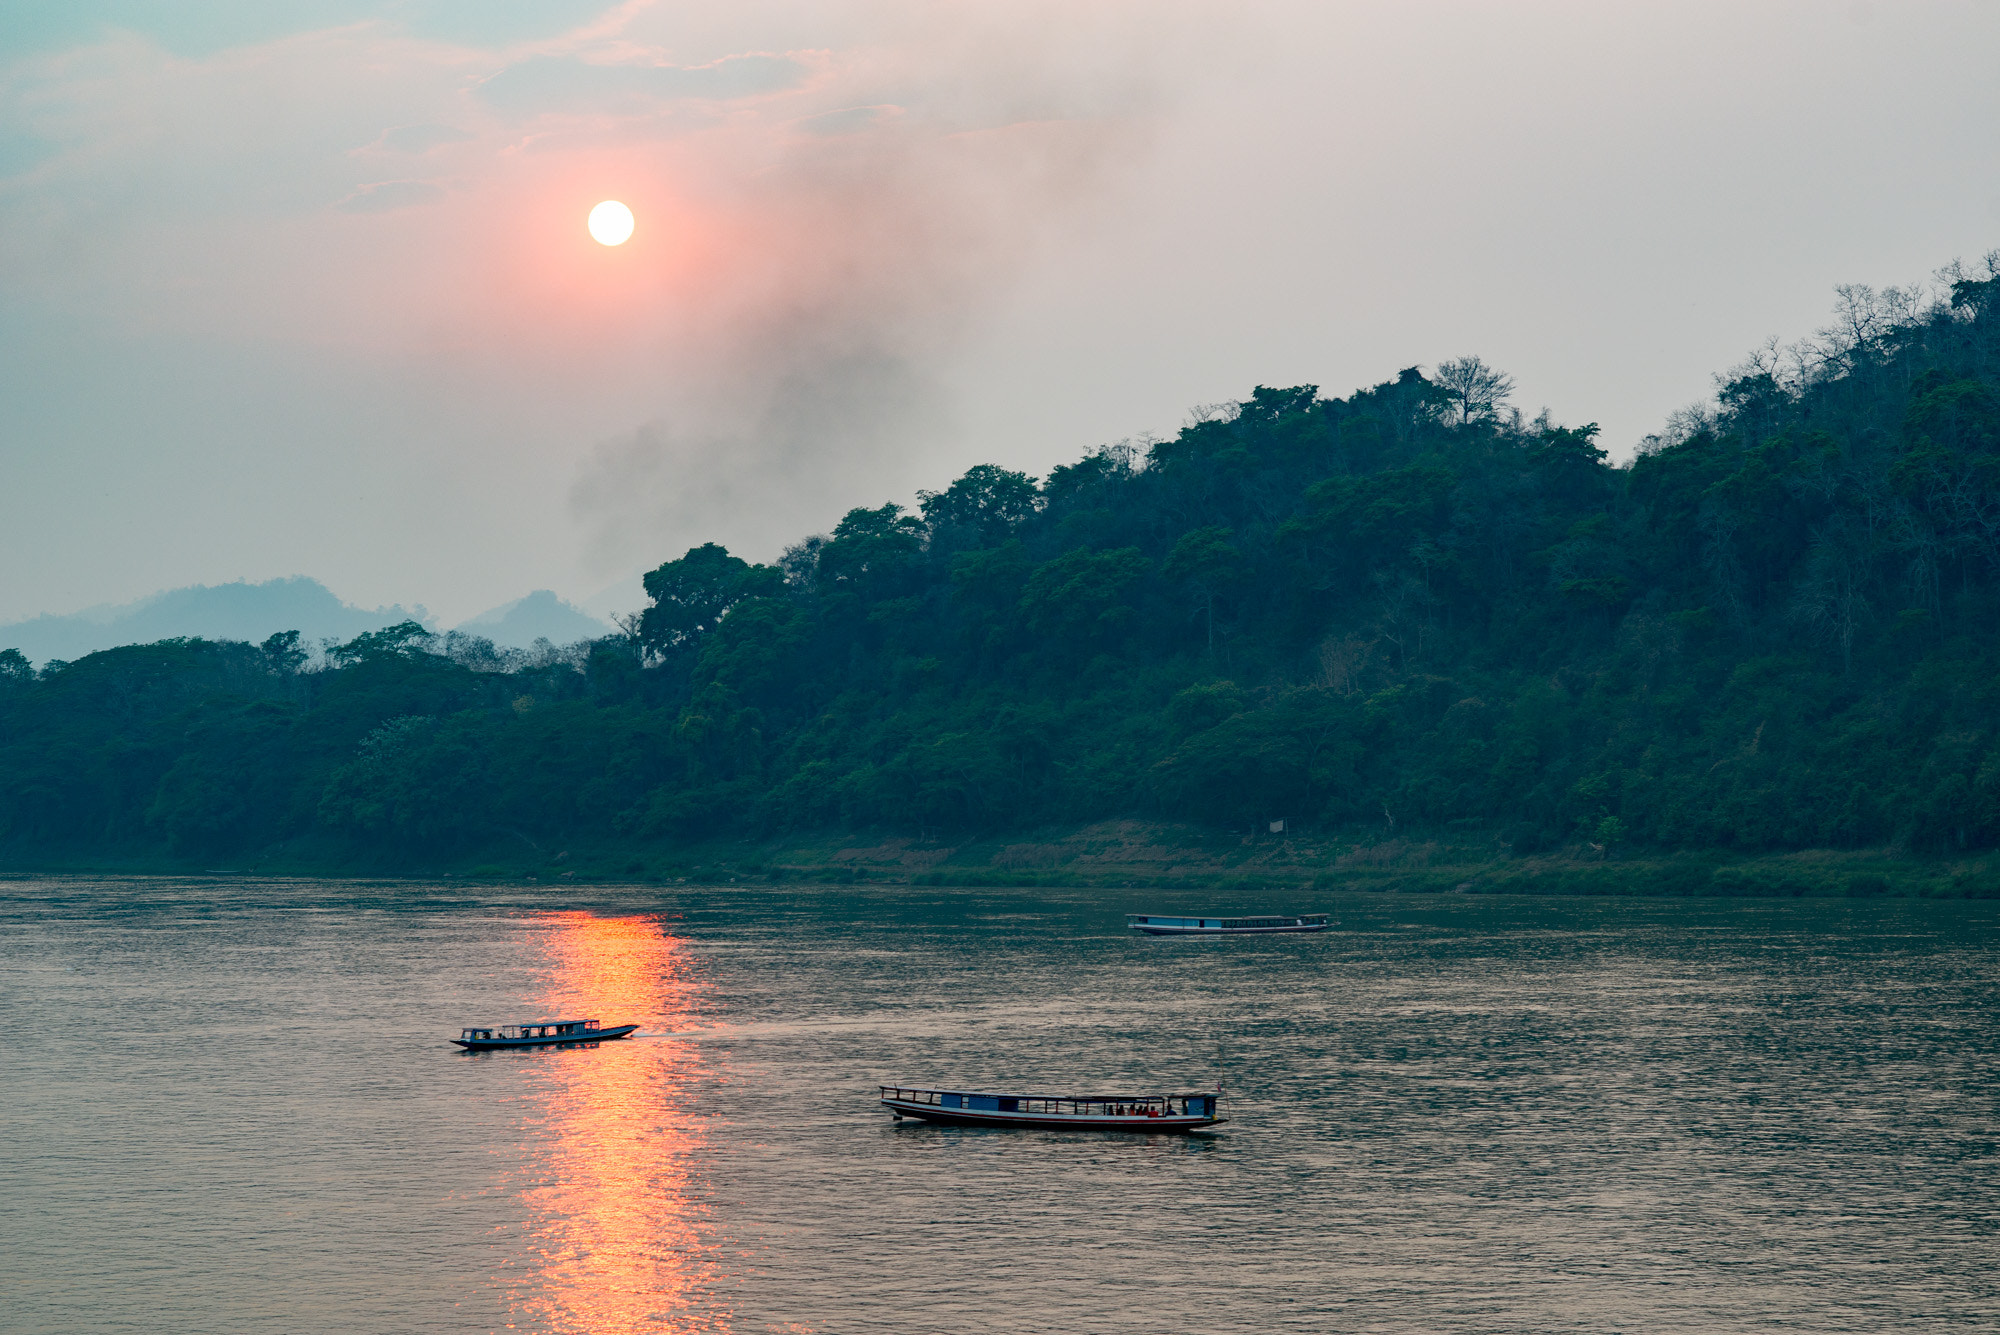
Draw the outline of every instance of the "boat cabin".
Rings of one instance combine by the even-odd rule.
[[[461,1035],[461,1041],[514,1041],[535,1039],[560,1041],[567,1038],[580,1040],[593,1035],[601,1026],[595,1018],[538,1022],[529,1024],[464,1029]]]

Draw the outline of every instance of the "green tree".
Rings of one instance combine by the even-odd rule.
[[[682,558],[664,563],[644,576],[643,585],[650,601],[640,615],[636,629],[640,644],[655,655],[695,645],[743,599],[773,594],[783,587],[784,571],[742,561],[717,544],[709,543],[688,550]]]
[[[918,495],[923,519],[934,538],[955,529],[974,535],[982,545],[1003,537],[1012,527],[1038,510],[1041,500],[1034,478],[990,464],[975,465],[942,492],[920,491]]]
[[[915,577],[917,560],[922,550],[924,526],[920,518],[905,513],[901,505],[889,503],[875,509],[857,508],[850,510],[838,524],[830,541],[819,551],[817,567],[822,588],[830,594],[854,594],[864,597],[896,596]]]
[[[1214,653],[1214,609],[1217,596],[1242,575],[1243,563],[1241,553],[1229,543],[1233,531],[1223,526],[1207,526],[1187,532],[1177,541],[1162,563],[1161,576],[1187,588],[1205,619],[1207,653]]]
[[[271,671],[280,676],[295,675],[308,657],[307,651],[300,644],[301,632],[296,629],[273,634],[263,641],[260,648]]]
[[[1125,628],[1136,614],[1128,599],[1136,584],[1148,573],[1152,565],[1136,547],[1100,552],[1077,548],[1038,566],[1028,578],[1019,604],[1029,627],[1049,641],[1084,646],[1095,644]]]
[[[341,664],[353,664],[382,659],[408,659],[425,652],[434,639],[433,635],[418,622],[407,620],[379,630],[362,633],[346,643],[328,648],[328,659]]]

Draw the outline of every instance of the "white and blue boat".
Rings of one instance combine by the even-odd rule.
[[[1240,916],[1236,917],[1127,914],[1127,922],[1130,929],[1156,936],[1179,935],[1226,935],[1324,931],[1329,927],[1328,914]]]
[[[466,1028],[453,1042],[464,1049],[476,1051],[602,1041],[624,1038],[637,1030],[637,1024],[603,1027],[597,1019],[555,1020],[481,1028]]]
[[[1219,1115],[1220,1093],[1159,1094],[1023,1094],[880,1085],[880,1103],[898,1120],[908,1118],[946,1125],[1083,1130],[1108,1130],[1147,1133],[1188,1132],[1228,1121]]]

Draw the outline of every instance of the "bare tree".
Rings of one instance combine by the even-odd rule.
[[[1857,629],[1870,608],[1864,592],[1870,577],[1868,555],[1860,537],[1837,519],[1817,533],[1807,559],[1804,576],[1796,590],[1790,611],[1793,618],[1804,624],[1821,642],[1838,648],[1842,656],[1843,676],[1851,672],[1852,649]]]
[[[1320,642],[1317,653],[1319,667],[1318,684],[1342,695],[1353,695],[1361,689],[1362,675],[1372,655],[1374,645],[1353,634],[1337,642],[1330,635]]]
[[[1436,601],[1416,575],[1407,571],[1377,573],[1373,578],[1380,600],[1381,613],[1376,624],[1382,640],[1396,648],[1399,670],[1407,671],[1412,656],[1420,657],[1431,623],[1431,607]]]
[[[1440,363],[1432,380],[1449,395],[1459,426],[1493,419],[1510,394],[1514,383],[1511,377],[1485,365],[1481,359],[1475,356]]]

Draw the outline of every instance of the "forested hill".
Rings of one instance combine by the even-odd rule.
[[[81,855],[240,860],[292,848],[379,868],[432,866],[499,845],[618,848],[829,829],[957,838],[1129,815],[1243,829],[1470,832],[1508,849],[1983,848],[2000,839],[2000,256],[1927,298],[1845,289],[1838,328],[1729,377],[1712,412],[1685,412],[1627,468],[1609,467],[1589,425],[1566,427],[1507,411],[1505,379],[1468,359],[1334,399],[1309,386],[1264,389],[1143,449],[1106,448],[1037,480],[985,465],[905,508],[858,509],[767,568],[704,545],[653,570],[632,634],[534,656],[399,626],[308,656],[293,635],[257,645],[181,640],[111,650],[33,673],[19,654],[0,657],[0,854],[14,864]]]

